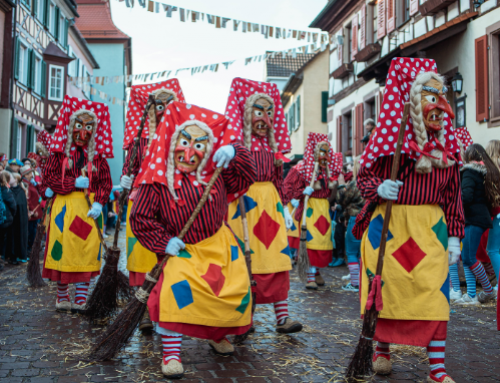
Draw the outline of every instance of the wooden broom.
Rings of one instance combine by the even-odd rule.
[[[386,207],[379,249],[379,252],[375,277],[371,277],[369,283],[369,298],[373,288],[374,289],[372,298],[367,300],[367,304],[365,310],[362,331],[355,351],[352,357],[346,373],[346,377],[347,381],[352,382],[356,381],[371,374],[373,370],[373,338],[375,333],[379,312],[382,308],[376,303],[378,294],[381,299],[381,277],[383,269],[384,260],[388,231],[392,212],[393,200],[386,201]],[[397,145],[394,156],[391,172],[391,180],[396,181],[400,163],[401,152],[410,108],[410,104],[406,102],[399,130]]]
[[[118,298],[121,296],[128,300],[132,295],[128,279],[122,272],[118,270],[118,264],[120,256],[120,250],[118,247],[118,240],[120,232],[121,220],[125,203],[128,200],[129,190],[124,189],[119,198],[119,206],[115,229],[113,245],[112,249],[106,249],[106,254],[105,258],[106,262],[101,275],[92,293],[87,301],[86,309],[82,314],[87,317],[90,321],[97,321],[110,316],[118,309]],[[154,103],[154,96],[150,94],[145,108],[131,154],[127,176],[131,176],[145,124],[149,110]]]
[[[250,238],[249,234],[248,223],[246,216],[246,210],[244,202],[244,197],[239,198],[239,205],[243,229],[244,239],[244,251],[246,263],[250,280],[252,292],[252,323],[256,305],[256,294],[254,291],[256,286],[256,282],[253,276],[251,266],[252,262],[251,257]],[[246,333],[239,335],[234,336],[234,343],[239,344],[245,341],[248,337],[252,329],[249,329]]]
[[[48,212],[50,212],[51,207],[52,203],[52,198],[47,200],[40,222],[37,224],[37,229],[35,239],[33,243],[29,261],[26,272],[27,279],[30,287],[37,288],[45,287],[46,285],[41,275],[40,266],[40,258],[41,244],[46,232],[45,220]]]
[[[302,216],[300,240],[297,263],[299,277],[303,283],[307,283],[307,274],[310,268],[310,261],[308,256],[307,247],[307,225],[306,221],[307,215],[307,207],[310,196],[306,195],[304,199],[304,208]],[[310,187],[313,188],[315,181],[317,170],[318,172],[319,163],[315,162],[313,173],[311,179]]]
[[[166,254],[163,260],[152,269],[146,276],[146,280],[129,302],[123,311],[119,314],[115,320],[99,338],[88,356],[88,361],[102,361],[112,359],[126,343],[135,330],[147,307],[147,300],[150,293],[156,284],[171,254]],[[182,240],[197,217],[206,202],[212,188],[221,172],[223,171],[223,167],[219,167],[215,171],[205,189],[201,198],[189,219],[177,237]]]

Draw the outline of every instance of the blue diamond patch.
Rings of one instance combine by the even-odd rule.
[[[373,249],[375,250],[379,248],[384,220],[381,214],[380,214],[372,220],[369,225],[368,232],[368,238],[371,244]],[[392,232],[388,231],[387,241],[390,241],[393,237]]]
[[[55,221],[56,224],[60,231],[61,232],[63,232],[64,226],[64,219],[66,211],[66,204],[62,209],[60,213],[56,216]]]
[[[243,198],[245,208],[247,213],[257,206],[257,203],[250,197],[245,195]],[[238,203],[236,212],[232,218],[232,220],[239,218],[241,215],[239,203]]]
[[[194,302],[192,293],[191,288],[188,281],[185,280],[172,285],[171,287],[179,309],[181,309],[193,303]]]

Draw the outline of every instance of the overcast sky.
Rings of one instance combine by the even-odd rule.
[[[138,5],[138,1],[133,9],[127,8],[124,2],[110,0],[113,22],[132,39],[133,74],[161,71],[170,69],[202,65],[238,59],[227,71],[223,66],[217,73],[208,72],[192,75],[187,71],[181,72],[178,77],[187,101],[194,104],[220,112],[224,111],[231,80],[235,77],[242,77],[255,80],[264,80],[264,63],[253,63],[245,66],[243,58],[261,54],[267,51],[289,49],[307,44],[304,40],[264,38],[260,33],[250,33],[234,32],[232,24],[228,24],[227,29],[218,29],[204,21],[193,22],[179,22],[179,12],[174,12],[172,18],[166,18],[164,11],[158,14],[148,12]],[[166,0],[164,3],[214,15],[279,27],[306,30],[308,26],[326,4],[325,0]]]

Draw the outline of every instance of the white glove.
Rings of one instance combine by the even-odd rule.
[[[296,199],[292,199],[290,202],[295,209],[298,208],[298,207],[300,203],[300,201]]]
[[[89,187],[89,180],[87,177],[79,176],[75,181],[75,187],[78,188],[85,189]]]
[[[234,158],[236,153],[234,147],[231,145],[221,146],[214,155],[213,160],[213,161],[218,164],[215,166],[220,167],[224,166],[224,168],[228,168],[230,161]]]
[[[176,256],[178,255],[181,249],[185,249],[185,245],[183,241],[176,237],[173,237],[168,243],[165,251],[166,253],[171,255]]]
[[[459,259],[461,254],[460,245],[460,239],[457,237],[448,237],[448,241],[449,261],[449,266],[453,265],[457,263]]]
[[[387,179],[377,188],[378,195],[382,198],[386,200],[392,200],[394,201],[398,199],[399,189],[400,186],[404,183],[400,181],[392,181],[388,179]]]
[[[100,215],[102,211],[102,206],[100,203],[94,202],[92,205],[92,206],[88,213],[88,217],[90,217],[94,219],[97,219]]]
[[[127,175],[123,175],[120,180],[120,186],[124,189],[130,190],[132,186],[134,177],[128,177]]]
[[[308,186],[304,189],[303,193],[304,195],[311,196],[311,195],[314,191],[314,189],[309,186]]]
[[[284,210],[285,225],[287,230],[291,228],[293,225],[293,219],[289,211],[288,207],[285,207]]]
[[[47,188],[45,192],[45,196],[48,198],[51,198],[54,194],[54,192],[49,188]]]

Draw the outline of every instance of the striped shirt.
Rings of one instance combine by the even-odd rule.
[[[131,176],[132,174],[135,178],[139,172],[141,166],[145,155],[147,150],[148,142],[148,138],[141,137],[139,144],[137,153],[132,169]],[[134,141],[127,147],[127,156],[126,156],[122,171],[122,176],[127,174],[131,159],[134,145],[135,141]]]
[[[45,168],[43,176],[45,186],[50,187],[54,193],[65,195],[75,191],[85,191],[75,187],[75,180],[81,175],[81,168],[87,169],[87,159],[82,151],[76,151],[71,157],[73,161],[73,167],[65,172],[64,183],[62,179],[62,170],[63,162],[65,158],[65,154],[57,152],[50,155]],[[92,181],[89,187],[89,193],[95,193],[94,200],[102,205],[106,204],[109,198],[112,188],[112,183],[109,166],[107,160],[99,156],[94,157],[93,165],[97,168],[97,172],[93,172],[92,177]],[[83,162],[83,166],[79,168],[78,163],[80,156],[84,156]]]
[[[461,193],[459,169],[458,164],[444,169],[433,168],[432,172],[427,174],[419,174],[414,170],[416,162],[402,153],[400,172],[397,179],[404,183],[400,188],[398,199],[396,203],[404,205],[440,205],[444,212],[447,223],[449,236],[463,238],[465,221]],[[361,167],[357,179],[358,188],[365,199],[381,203],[386,202],[377,194],[377,189],[382,182],[390,177],[393,160],[394,156],[385,156],[373,162],[371,168]]]
[[[272,182],[276,188],[280,197],[282,201],[283,205],[285,205],[289,202],[286,199],[286,193],[284,192],[283,173],[283,166],[274,166],[274,153],[263,150],[257,151],[251,151],[251,155],[253,156],[256,166],[257,170],[257,175],[256,182]]]
[[[203,193],[204,188],[196,187],[186,178],[186,182],[182,182],[182,186],[175,191],[184,204],[176,204],[167,186],[156,183],[152,184],[141,184],[134,202],[130,217],[131,228],[136,237],[143,246],[154,253],[163,254],[170,239],[178,235],[193,212]],[[183,240],[186,243],[195,244],[215,234],[221,227],[228,208],[228,194],[242,192],[255,182],[256,174],[255,162],[247,149],[238,144],[234,144],[236,151],[236,156],[215,182],[209,198]]]

